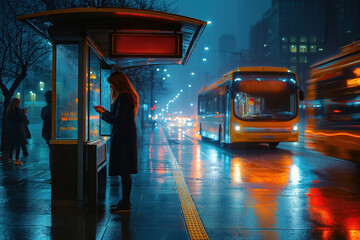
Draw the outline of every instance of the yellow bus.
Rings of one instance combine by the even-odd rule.
[[[311,66],[310,71],[309,78],[307,82],[306,107],[307,119],[305,134],[306,145],[326,155],[332,156],[344,159],[351,160],[360,161],[360,40],[342,48],[340,53],[330,58]]]
[[[198,98],[198,110],[199,132],[202,138],[208,138],[217,141],[222,145],[243,142],[269,143],[270,147],[275,147],[281,142],[293,142],[298,141],[299,133],[299,91],[301,99],[303,96],[299,90],[296,73],[285,68],[275,67],[240,67],[226,74],[219,80],[209,86],[204,87],[199,91]]]

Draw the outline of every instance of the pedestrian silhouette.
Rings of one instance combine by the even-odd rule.
[[[20,99],[16,98],[13,98],[10,103],[6,113],[6,133],[7,139],[9,143],[9,153],[10,161],[14,163],[13,157],[13,153],[15,149],[15,162],[18,166],[23,163],[19,160],[20,148],[21,145],[25,145],[27,142],[25,135],[25,131],[24,128],[26,120],[27,109],[26,108],[23,110],[19,108],[20,103]]]

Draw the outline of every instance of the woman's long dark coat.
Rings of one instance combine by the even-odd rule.
[[[137,173],[137,136],[134,109],[134,103],[129,93],[123,93],[119,95],[111,106],[111,111],[105,111],[102,115],[102,119],[113,125],[111,136],[110,156],[109,163],[109,175],[114,176],[126,174],[133,174]]]
[[[25,114],[24,114],[23,110],[18,107],[16,107],[14,112],[7,117],[6,122],[6,134],[9,144],[15,146],[25,144],[27,143],[26,137],[25,135],[24,124],[26,124],[27,119]]]

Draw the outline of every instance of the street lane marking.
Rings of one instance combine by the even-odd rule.
[[[170,146],[167,145],[170,156],[170,160],[171,166],[177,187],[178,191],[179,198],[181,203],[182,209],[184,216],[186,225],[191,239],[194,240],[202,240],[209,239],[197,211],[186,184],[182,174],[180,170],[176,159]]]

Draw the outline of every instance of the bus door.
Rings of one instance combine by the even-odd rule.
[[[230,143],[230,129],[231,111],[231,93],[230,91],[226,91],[225,96],[225,102],[224,100],[225,105],[225,109],[224,113],[225,117],[224,124],[224,142],[226,143]]]

